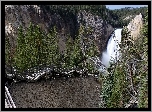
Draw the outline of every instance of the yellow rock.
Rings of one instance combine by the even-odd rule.
[[[127,27],[129,32],[130,30],[131,34],[131,35],[134,41],[137,39],[140,34],[140,31],[143,25],[143,19],[141,13],[138,15],[136,15],[134,19],[130,22],[128,26]]]

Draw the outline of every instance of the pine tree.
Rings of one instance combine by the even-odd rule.
[[[71,69],[72,68],[74,63],[72,59],[73,59],[72,54],[73,48],[73,44],[72,39],[69,35],[66,42],[66,47],[64,57],[65,61],[64,62],[65,65],[64,65],[66,69]]]
[[[60,67],[61,65],[61,57],[62,59],[61,54],[59,51],[59,47],[58,43],[59,41],[59,37],[57,36],[58,34],[57,35],[57,30],[55,26],[46,37],[47,47],[47,51],[46,49],[47,55],[47,56],[46,60],[45,60],[47,64],[52,65],[56,65],[54,66]]]
[[[21,27],[20,26],[18,35],[17,40],[17,46],[15,54],[15,59],[14,57],[15,61],[14,65],[18,67],[21,71],[20,72],[24,70],[25,70],[26,67],[28,67],[27,62],[27,58],[29,57],[26,57],[26,50],[27,52],[26,47],[30,47],[28,46],[26,46],[26,44],[27,40],[25,39],[27,39],[23,31],[23,28]],[[30,61],[29,59],[28,61]]]
[[[140,108],[147,108],[148,106],[148,99],[149,101],[148,96],[148,8],[147,10],[147,15],[145,17],[145,22],[141,32],[142,34],[142,36],[140,41],[141,45],[140,43],[141,46],[137,47],[139,48],[141,52],[140,52],[142,56],[142,62],[138,65],[139,67],[139,73],[138,71],[140,79],[139,82],[139,91],[138,98],[139,96],[138,103],[139,101],[138,106]]]
[[[47,40],[45,35],[44,34],[41,30],[39,26],[34,25],[31,23],[30,22],[29,29],[28,27],[27,31],[23,32],[23,29],[24,28],[20,27],[17,40],[17,47],[15,55],[15,61],[14,65],[18,67],[22,72],[27,69],[29,68],[38,66],[44,64],[46,60],[48,53],[47,55],[48,45]]]
[[[79,36],[77,36],[74,41],[73,47],[73,51],[71,55],[73,61],[73,65],[77,68],[80,68],[78,69],[82,68],[82,64],[81,64],[83,61],[83,56],[81,48],[81,43],[80,45],[81,39],[81,37]]]
[[[10,53],[11,47],[8,36],[5,36],[5,63],[8,64],[10,63]]]

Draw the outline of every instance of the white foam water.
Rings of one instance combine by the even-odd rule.
[[[116,29],[112,35],[111,36],[109,40],[107,45],[107,49],[102,53],[102,57],[101,60],[104,65],[108,68],[110,66],[110,62],[115,62],[120,59],[120,54],[121,54],[119,50],[120,49],[119,45],[121,41],[121,33],[122,29]]]

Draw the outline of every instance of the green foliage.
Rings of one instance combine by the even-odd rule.
[[[97,48],[95,45],[94,39],[90,40],[92,39],[87,38],[87,33],[91,30],[89,29],[85,30],[84,28],[85,27],[81,25],[79,30],[79,34],[74,40],[70,37],[68,37],[66,44],[66,48],[64,56],[64,67],[69,68],[69,69],[73,67],[76,69],[81,69],[86,68],[86,71],[87,69],[89,73],[93,72],[94,68],[93,64],[88,62],[87,64],[86,59],[90,58],[91,57],[97,56],[98,55]]]
[[[108,17],[109,15],[108,19],[112,19],[107,21],[110,21],[111,25],[116,28],[119,27],[123,28],[121,27],[126,26],[127,26],[131,20],[136,16],[134,15],[139,15],[141,13],[144,18],[146,15],[146,13],[147,7],[133,8],[128,7],[119,9],[112,10],[108,10],[109,14]],[[128,19],[124,20],[126,17],[130,17]]]
[[[139,69],[140,69],[139,71],[139,75],[141,79],[139,83],[140,83],[139,92],[139,100],[138,107],[141,108],[147,108],[148,106],[148,8],[147,10],[147,14],[145,18],[145,23],[143,28],[141,32],[142,34],[142,38],[140,42],[142,46],[138,46],[140,49],[142,56],[143,61],[142,62]]]
[[[54,27],[50,32],[47,37],[48,41],[47,39],[48,45],[47,43],[48,50],[46,52],[48,53],[47,58],[48,56],[47,60],[48,59],[47,63],[49,64],[53,63],[54,64],[58,67],[60,66],[61,55],[59,51],[59,44],[58,46],[59,39],[56,27]],[[46,62],[46,58],[45,60],[44,64]]]
[[[141,32],[141,35],[134,42],[133,40],[130,34],[130,33],[126,27],[123,28],[122,33],[122,40],[120,45],[121,49],[121,59],[118,63],[112,64],[110,68],[108,68],[109,73],[107,76],[103,76],[102,79],[102,87],[101,94],[103,102],[102,101],[100,107],[109,108],[129,108],[127,107],[147,108],[148,106],[148,16],[148,12],[147,14],[144,26]]]
[[[89,30],[84,30],[84,28],[82,25],[79,31],[79,35],[74,39],[70,36],[67,37],[65,53],[61,53],[59,50],[59,39],[56,27],[50,30],[51,31],[47,34],[46,34],[42,31],[38,25],[35,25],[31,23],[30,24],[26,31],[21,27],[19,29],[17,41],[17,46],[15,54],[12,62],[13,64],[14,65],[11,65],[16,67],[22,72],[30,68],[32,68],[41,65],[50,65],[56,67],[60,69],[67,69],[65,70],[75,69],[82,70],[80,69],[86,68],[87,72],[90,73],[94,70],[94,67],[92,63],[86,63],[86,59],[94,56],[98,55],[97,49],[94,41],[85,37]],[[6,54],[7,63],[9,56],[9,43],[7,39],[6,41]],[[87,49],[83,50],[84,44],[87,45],[88,43]]]
[[[30,52],[28,51],[30,46],[31,45],[27,46],[28,40],[27,42],[26,37],[23,31],[22,27],[20,27],[17,40],[18,42],[17,49],[16,47],[15,59],[14,57],[15,63],[14,61],[13,65],[19,67],[17,68],[21,69],[21,71],[25,69],[25,67],[28,67],[27,62],[31,63],[30,62],[28,54]],[[23,64],[24,62],[24,66]]]
[[[84,11],[84,10],[91,13],[95,15],[101,16],[101,18],[105,21],[106,21],[110,24],[115,28],[122,28],[124,26],[128,25],[131,20],[136,16],[134,15],[138,15],[140,12],[144,18],[146,15],[146,11],[147,7],[135,8],[128,7],[120,9],[111,10],[107,9],[105,5],[44,5],[40,6],[43,7],[48,11],[53,14],[60,14],[62,18],[66,18],[65,20],[69,18],[72,18],[76,16],[80,11]],[[130,16],[130,18],[125,20],[123,19]]]
[[[43,33],[38,25],[34,25],[30,23],[29,27],[25,33],[24,34],[23,29],[24,28],[20,27],[17,40],[17,46],[15,54],[13,66],[14,66],[18,67],[21,71],[22,72],[27,69],[33,67],[43,64],[49,64],[53,62],[56,64],[60,63],[58,61],[59,56],[58,58],[56,55],[58,50],[56,32],[55,30],[53,33],[48,34],[48,36],[45,35],[44,32]]]
[[[10,55],[9,57],[10,51],[10,44],[9,39],[6,35],[5,38],[5,63],[7,63],[7,65],[10,61]]]

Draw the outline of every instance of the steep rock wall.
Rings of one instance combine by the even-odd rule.
[[[80,24],[82,24],[82,21],[79,20],[81,20],[85,21],[85,27],[89,27],[93,28],[93,33],[89,36],[96,38],[96,42],[100,52],[103,50],[107,40],[110,35],[114,29],[113,29],[111,25],[110,25],[99,16],[83,11],[79,12],[77,15],[73,15],[73,18],[69,18],[61,16],[61,15],[56,13],[52,14],[42,6],[32,5],[6,5],[5,8],[5,34],[9,37],[12,47],[15,47],[16,44],[17,32],[20,25],[25,29],[28,27],[30,22],[40,26],[43,31],[48,32],[54,26],[56,26],[60,35],[59,37],[61,37],[59,42],[62,46],[63,50],[65,46],[64,42],[64,38],[66,34],[70,34],[73,38],[76,34],[77,35]]]
[[[29,26],[30,22],[40,26],[43,31],[48,32],[54,26],[56,26],[60,35],[60,44],[63,44],[63,49],[64,47],[64,39],[66,36],[66,34],[70,34],[73,38],[75,34],[76,35],[79,29],[80,24],[84,24],[80,20],[86,21],[84,25],[87,29],[88,26],[92,28],[93,28],[93,33],[88,36],[91,37],[96,38],[96,42],[99,48],[100,52],[103,50],[107,40],[110,35],[114,29],[113,29],[111,25],[110,25],[102,19],[102,17],[83,11],[84,12],[80,12],[76,15],[73,15],[73,18],[62,17],[61,15],[54,13],[55,14],[50,14],[45,8],[35,5],[6,5],[5,8],[5,35],[8,36],[12,47],[14,49],[17,43],[16,38],[17,40],[18,29],[20,25],[25,29]],[[42,83],[40,82],[27,84],[26,86],[21,84],[22,83],[15,83],[18,84],[10,88],[11,89],[11,93],[18,108],[19,107],[49,107],[47,108],[54,107],[82,107],[90,108],[91,107],[98,108],[101,99],[100,98],[100,85],[92,78],[79,78],[77,79],[67,79],[69,80],[64,82],[62,81],[58,82],[56,81],[52,81],[55,83]],[[35,89],[33,92],[32,88],[39,88],[39,90]],[[41,92],[39,91],[46,92],[45,94],[41,94]],[[50,95],[45,99],[46,95]],[[52,89],[50,91],[50,87],[51,85]],[[32,91],[29,94],[28,91]],[[49,91],[50,94],[48,94],[48,89]],[[23,92],[18,92],[20,91],[25,91]],[[41,85],[43,86],[39,86],[39,84]],[[39,94],[34,94],[37,93]],[[28,98],[27,96],[28,93]],[[41,99],[36,99],[39,98]]]
[[[92,28],[93,32],[91,35],[88,36],[95,38],[97,46],[98,46],[100,52],[103,51],[105,44],[106,46],[106,40],[107,42],[108,38],[114,30],[114,28],[112,26],[102,19],[103,18],[97,15],[94,15],[85,11],[78,13],[78,23],[82,23],[87,29],[88,27]]]
[[[137,14],[133,20],[132,18],[132,21],[128,24],[127,29],[128,27],[128,31],[130,31],[130,33],[134,41],[137,39],[140,34],[140,31],[143,25],[143,19],[141,13],[138,15]]]

